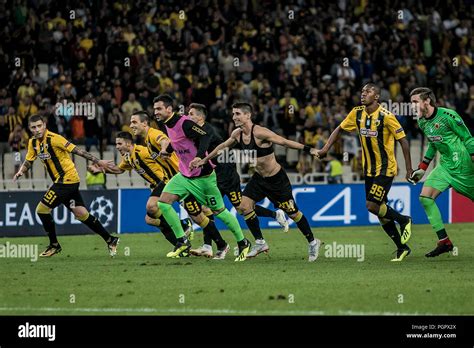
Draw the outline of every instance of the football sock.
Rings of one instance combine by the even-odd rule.
[[[160,209],[164,218],[168,223],[171,227],[178,241],[183,237],[185,236],[184,231],[182,227],[181,222],[178,215],[174,209],[171,204],[160,202],[158,202],[159,209]]]
[[[213,240],[215,242],[218,249],[221,249],[226,246],[226,243],[217,229],[215,225],[214,221],[211,220],[207,218],[199,225],[203,228],[204,240],[204,244],[211,245]]]
[[[434,199],[428,197],[420,196],[419,199],[420,203],[423,205],[425,212],[432,227],[438,236],[439,239],[443,239],[447,237],[447,233],[446,233],[444,224],[443,223],[441,214],[437,205]]]
[[[37,213],[49,238],[50,242],[50,245],[55,244],[59,244],[57,239],[54,220],[51,214],[50,213],[44,214],[46,213]]]
[[[276,218],[276,212],[272,210],[265,208],[259,205],[255,205],[255,206],[254,210],[257,216],[262,217],[267,217]]]
[[[384,203],[380,206],[380,207],[378,215],[379,218],[382,218],[395,221],[399,223],[403,223],[407,222],[407,217],[399,213],[389,206]]]
[[[438,237],[439,240],[442,240],[448,238],[448,236],[446,230],[443,228],[442,230],[436,231],[436,233]]]
[[[310,243],[314,240],[314,236],[308,221],[301,211],[298,211],[297,216],[293,219],[299,229],[303,234],[309,243]]]
[[[245,221],[250,231],[255,239],[255,240],[262,239],[263,239],[263,236],[260,228],[259,221],[257,216],[256,211],[252,211],[244,216]]]
[[[227,209],[224,209],[223,211],[216,215],[216,217],[223,221],[226,226],[231,230],[235,237],[237,241],[238,242],[243,240],[244,236],[239,224],[239,223],[236,217],[231,214]]]
[[[94,216],[88,213],[84,216],[78,219],[82,222],[92,230],[99,235],[108,243],[110,242],[112,237],[109,233],[103,226],[98,219]]]
[[[203,243],[208,245],[212,245],[212,242],[213,238],[211,237],[212,231],[208,227],[211,220],[207,217],[199,224],[200,226],[203,230]]]
[[[398,249],[403,249],[404,247],[402,243],[401,242],[401,237],[399,233],[395,223],[393,220],[383,219],[379,219],[381,225],[383,229],[386,233],[392,240],[394,242]]]
[[[161,221],[159,227],[163,235],[173,246],[176,245],[177,241],[176,237],[173,232],[171,227],[166,221],[163,217],[159,220]]]

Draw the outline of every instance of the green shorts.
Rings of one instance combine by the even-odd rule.
[[[167,183],[163,191],[164,192],[179,196],[179,200],[185,199],[188,195],[192,194],[200,204],[208,207],[214,211],[219,210],[225,207],[223,199],[217,186],[216,174],[214,172],[207,177],[188,178],[179,173],[173,176],[171,180]]]
[[[463,173],[457,174],[459,173],[453,174],[442,166],[438,164],[428,176],[427,180],[425,181],[424,186],[431,187],[440,191],[443,192],[451,187],[457,192],[474,201],[474,173],[473,166],[470,167],[470,169]]]

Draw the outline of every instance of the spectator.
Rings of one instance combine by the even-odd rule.
[[[93,165],[88,165],[87,167],[86,180],[87,189],[90,190],[102,190],[106,189],[105,184],[105,175],[97,166]]]
[[[130,92],[128,100],[123,104],[121,110],[123,114],[123,117],[127,118],[130,117],[133,112],[137,111],[142,110],[142,106],[135,98],[135,94]],[[122,119],[122,123],[126,123],[127,121],[126,119]]]
[[[327,180],[329,184],[339,184],[343,183],[342,177],[343,173],[342,164],[335,156],[334,154],[328,156],[328,162],[325,168],[325,172],[329,174],[328,175]]]

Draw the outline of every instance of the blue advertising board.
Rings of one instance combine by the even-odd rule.
[[[378,224],[377,217],[369,213],[365,206],[365,189],[363,184],[341,184],[339,185],[311,185],[293,186],[293,193],[297,206],[307,217],[312,227],[337,226],[358,226]],[[119,231],[123,233],[144,232],[157,232],[157,228],[146,224],[144,220],[146,203],[150,193],[149,189],[122,189],[119,193],[119,197],[121,209]],[[427,217],[418,199],[422,185],[394,184],[388,196],[390,206],[403,214],[412,216],[414,224],[424,224],[428,223]],[[445,192],[436,200],[445,223],[449,222],[449,193]],[[276,221],[266,218],[260,218],[261,228],[278,228],[279,226]],[[242,227],[246,228],[244,220],[226,198],[225,200],[226,206],[238,219]],[[186,211],[175,203],[175,207],[180,213],[181,218],[187,217]],[[265,207],[274,208],[270,201],[266,199],[259,203]],[[226,229],[225,225],[216,218],[218,229]],[[289,227],[295,227],[294,221]]]

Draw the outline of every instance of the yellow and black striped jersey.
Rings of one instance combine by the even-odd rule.
[[[369,116],[364,105],[353,108],[340,125],[343,130],[351,132],[358,131],[362,149],[362,159],[365,176],[375,176],[382,175],[392,177],[397,174],[397,165],[394,151],[395,147],[395,141],[405,137],[405,133],[402,127],[396,118],[394,114],[380,106],[372,113]]]
[[[148,182],[150,183],[151,188],[156,187],[160,181],[167,183],[169,179],[164,170],[162,166],[152,158],[147,148],[143,146],[135,144],[131,152],[124,155],[121,161],[118,166],[121,170],[134,170]]]
[[[178,173],[179,169],[178,170],[179,161],[177,156],[174,151],[168,159],[164,159],[158,156],[161,150],[160,142],[164,139],[168,139],[166,134],[160,130],[150,127],[146,135],[145,142],[151,157],[153,159],[160,164],[170,180],[174,175]]]
[[[71,153],[76,146],[60,135],[47,130],[46,130],[42,140],[33,138],[29,139],[26,160],[32,162],[38,157],[40,158],[54,183],[60,183],[69,184],[78,183],[80,180],[78,173],[72,160],[69,153]]]

